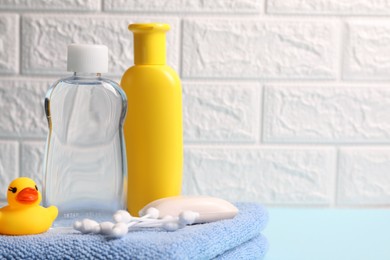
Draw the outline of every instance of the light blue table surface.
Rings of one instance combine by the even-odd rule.
[[[270,246],[269,250],[265,259],[270,260],[361,260],[390,260],[390,209],[299,209],[277,208],[269,208],[269,222],[264,232],[269,242]]]

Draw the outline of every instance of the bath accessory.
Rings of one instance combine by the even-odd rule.
[[[169,29],[169,24],[151,23],[149,24],[130,24],[128,29],[134,33],[134,65],[125,72],[121,80],[121,85],[127,95],[129,102],[128,114],[124,128],[127,145],[128,179],[128,209],[132,215],[136,216],[139,210],[151,201],[166,197],[179,195],[181,191],[183,155],[182,104],[182,93],[180,80],[176,72],[166,64],[166,33]]]
[[[99,223],[93,220],[87,219],[80,221],[76,221],[74,224],[74,229],[79,231],[84,234],[92,233],[105,235],[111,238],[120,238],[126,235],[129,231],[136,230],[143,228],[160,228],[169,231],[175,231],[186,226],[194,223],[199,215],[198,213],[191,211],[184,211],[175,217],[167,215],[163,218],[159,219],[159,212],[156,208],[150,207],[144,211],[147,213],[141,217],[132,217],[127,211],[121,210],[115,213],[113,217],[116,223],[106,222]]]
[[[142,216],[146,214],[152,207],[158,210],[161,218],[168,216],[173,216],[177,217],[181,212],[188,211],[193,211],[199,213],[199,215],[196,219],[194,223],[201,223],[212,222],[220,220],[232,218],[236,216],[238,212],[238,210],[234,205],[227,201],[222,199],[208,196],[179,196],[175,197],[170,197],[157,200],[152,202],[147,205],[140,211],[139,215]]]
[[[68,48],[68,71],[74,72],[73,76],[61,79],[54,84],[47,93],[45,100],[45,110],[49,127],[44,166],[45,179],[44,200],[44,205],[55,204],[59,210],[59,216],[53,226],[71,226],[76,219],[81,219],[87,216],[95,218],[99,217],[101,221],[110,219],[114,212],[125,207],[126,168],[125,147],[122,128],[125,116],[127,103],[125,94],[116,82],[101,77],[101,73],[107,72],[108,60],[108,50],[106,46],[102,45],[70,44]]]
[[[12,237],[6,236],[0,236],[0,255],[10,259],[39,259],[43,256],[48,259],[129,259],[236,259],[262,259],[267,250],[267,240],[259,233],[265,228],[267,221],[267,214],[264,208],[257,204],[251,203],[240,203],[235,205],[240,210],[236,218],[204,224],[188,226],[175,232],[168,232],[162,229],[141,229],[136,232],[131,232],[121,239],[108,240],[99,235],[82,235],[77,231],[70,228],[54,228],[41,235]]]
[[[14,180],[9,184],[7,195],[8,205],[0,209],[0,234],[11,235],[28,235],[37,234],[45,232],[50,228],[58,213],[57,207],[53,206],[46,208],[39,206],[41,199],[41,194],[36,184],[31,178],[22,177]]]
[[[74,222],[74,228],[84,234],[93,233],[106,235],[113,238],[118,238],[122,237],[128,233],[128,231],[137,230],[141,228],[161,228],[168,231],[175,231],[191,224],[211,222],[233,218],[237,215],[238,209],[233,205],[225,200],[213,197],[203,196],[182,196],[180,197],[172,197],[160,199],[152,202],[143,208],[139,214],[142,217],[134,217],[128,212],[124,210],[117,211],[113,216],[115,223],[107,222],[99,223],[93,220],[87,219]]]

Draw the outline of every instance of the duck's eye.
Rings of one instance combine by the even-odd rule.
[[[17,192],[17,188],[15,187],[9,187],[11,188],[7,189],[13,193],[16,193]]]
[[[38,189],[37,185],[35,185],[35,188],[38,192]]]

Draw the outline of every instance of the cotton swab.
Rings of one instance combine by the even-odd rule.
[[[96,233],[95,230],[99,225],[99,223],[93,220],[87,219],[85,219],[81,221],[76,221],[73,226],[75,230],[77,230],[83,233],[84,234],[92,233]]]
[[[189,225],[194,223],[196,219],[199,215],[198,213],[190,211],[184,211],[177,217],[167,216],[162,219],[149,220],[135,225],[133,226],[138,227],[163,227],[165,230],[165,227],[170,230],[175,229],[173,228],[177,226],[178,230],[179,226],[183,226]],[[170,225],[174,223],[178,225]]]
[[[178,217],[166,216],[162,219],[158,219],[160,211],[152,207],[146,211],[146,214],[140,217],[132,217],[127,211],[121,210],[116,212],[113,216],[113,218],[116,223],[108,222],[97,223],[95,220],[85,219],[81,221],[76,221],[74,224],[74,228],[84,234],[91,233],[105,235],[112,238],[120,238],[124,236],[133,229],[142,228],[162,228],[167,231],[174,231],[194,223],[199,216],[199,213],[191,211],[184,211],[180,213]]]
[[[120,210],[115,213],[113,217],[116,223],[128,223],[132,221],[141,221],[145,220],[158,219],[159,215],[159,211],[155,208],[151,207],[146,212],[146,214],[140,217],[134,217],[130,215],[130,213],[124,210]]]

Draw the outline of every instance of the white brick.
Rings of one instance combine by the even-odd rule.
[[[190,77],[236,78],[335,78],[335,35],[334,31],[335,27],[332,22],[316,22],[309,20],[293,20],[289,21],[265,20],[251,20],[231,19],[227,20],[217,19],[198,19],[194,20],[186,20],[184,24],[183,55],[183,76]]]
[[[339,205],[369,205],[374,206],[383,205],[390,206],[390,148],[388,147],[375,148],[365,147],[360,148],[352,147],[350,148],[341,149],[340,154],[338,175],[339,173],[338,193],[337,200]]]
[[[22,40],[23,48],[23,54],[22,67],[23,73],[32,74],[62,74],[66,73],[66,67],[67,45],[71,43],[91,43],[107,45],[109,49],[109,70],[113,75],[121,76],[127,68],[133,65],[133,35],[127,28],[129,23],[139,22],[154,21],[165,22],[171,24],[171,30],[168,34],[167,39],[168,64],[178,71],[178,57],[179,53],[178,36],[180,30],[178,20],[173,18],[163,18],[131,17],[131,18],[116,16],[91,16],[81,15],[77,16],[67,15],[61,15],[61,17],[53,15],[30,15],[23,18],[23,36]]]
[[[45,81],[23,79],[25,80],[4,80],[0,80],[0,136],[11,137],[24,137],[29,136],[38,137],[42,137],[46,135],[47,123],[44,112],[44,99],[46,91],[49,87],[49,82]]]
[[[383,21],[376,22],[367,23],[359,22],[350,22],[346,27],[347,40],[344,55],[344,79],[359,79],[382,80],[386,80],[390,79],[390,28],[390,24]]]
[[[2,204],[6,201],[7,195],[6,197],[7,188],[11,181],[18,177],[19,174],[18,169],[18,143],[8,141],[0,140],[0,188],[1,186],[0,193],[0,203]]]
[[[193,0],[172,0],[168,1],[154,0],[135,0],[131,1],[125,0],[104,0],[104,11],[119,11],[142,12],[185,12],[202,13],[206,12],[225,13],[260,13],[262,10],[263,0],[216,0],[211,1]]]
[[[0,19],[0,74],[13,74],[18,73],[19,69],[19,16],[12,14],[1,14]]]
[[[328,205],[333,199],[333,187],[335,163],[335,153],[334,149],[321,148],[305,149],[301,147],[281,148],[268,148],[250,149],[226,147],[218,149],[202,149],[190,148],[186,149],[183,188],[185,194],[204,195],[214,196],[233,201],[254,201],[271,204],[293,204]]]
[[[258,140],[259,132],[258,127],[260,115],[260,85],[256,83],[203,83],[199,82],[193,83],[188,83],[184,82],[183,86],[184,124],[184,133],[185,141],[194,142],[253,142]]]
[[[22,162],[21,169],[21,176],[27,177],[31,178],[37,183],[38,187],[42,189],[43,185],[43,163],[45,147],[45,141],[27,142],[22,143],[21,150],[21,158]]]
[[[267,142],[308,142],[325,143],[329,142],[344,143],[362,142],[367,143],[390,143],[390,89],[386,86],[355,87],[337,86],[307,86],[303,87],[291,86],[267,86],[265,92],[265,100],[263,130],[263,139]]]
[[[358,14],[367,15],[371,14],[375,15],[388,14],[390,13],[390,2],[385,0],[386,1],[360,0],[309,0],[267,0],[267,12],[270,13],[301,14],[339,14],[354,15]]]
[[[49,0],[51,1],[43,0],[2,0],[0,3],[0,9],[7,10],[29,10],[27,11],[36,10],[57,10],[61,11],[70,10],[78,11],[85,10],[100,10],[101,5],[100,0]]]

